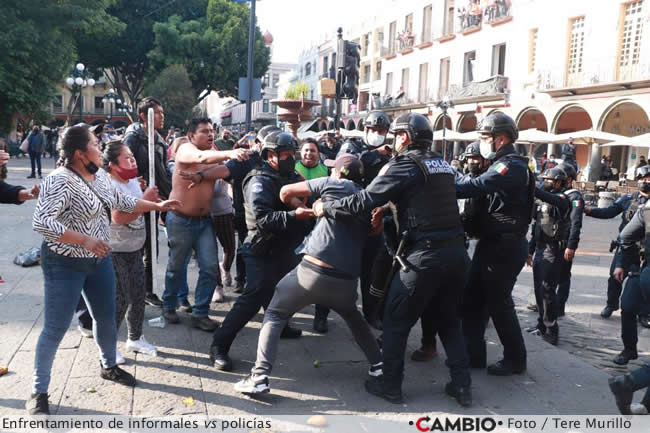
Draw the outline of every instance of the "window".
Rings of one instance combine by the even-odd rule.
[[[392,95],[393,89],[393,74],[394,73],[390,72],[386,74],[386,90],[385,92],[386,96]]]
[[[432,35],[431,25],[432,17],[432,5],[424,7],[423,16],[423,22],[421,39],[422,43],[430,42]]]
[[[371,68],[370,64],[367,64],[363,66],[363,83],[366,83],[370,81],[371,72]]]
[[[448,93],[449,83],[450,62],[450,58],[448,57],[440,60],[440,64],[439,87],[438,96],[440,100]]]
[[[465,85],[473,81],[474,81],[474,64],[476,57],[476,51],[472,51],[465,53],[464,58],[463,83]]]
[[[383,46],[384,38],[383,28],[378,28],[376,31],[375,48],[374,52],[376,53],[380,51],[381,47]]]
[[[377,81],[381,80],[381,73],[382,63],[383,62],[379,61],[376,63],[375,76],[375,81]]]
[[[269,75],[268,71],[264,76],[263,81],[264,87],[268,87],[270,83]]]
[[[397,21],[396,23],[395,21],[390,24],[389,29],[389,45],[388,49],[390,55],[395,53],[396,40],[397,27]]]
[[[332,55],[332,59],[331,64],[335,69],[336,71],[337,66],[336,61],[337,63],[336,54],[337,53],[333,53]],[[335,73],[336,75],[336,72]]]
[[[270,112],[269,111],[269,100],[267,99],[263,99],[263,107],[262,111],[266,113]]]
[[[328,62],[329,58],[330,57],[326,56],[322,58],[323,64],[323,66],[322,73],[324,77],[328,77],[329,75],[329,67]]]
[[[59,94],[54,96],[52,103],[52,109],[54,113],[59,113],[63,112],[63,95]]]
[[[104,113],[104,109],[103,96],[95,96],[94,99],[94,112],[97,113],[102,114]]]
[[[584,31],[584,17],[582,17],[571,20],[571,27],[568,51],[568,59],[567,72],[569,76],[578,74],[583,72],[583,63],[584,41],[585,32]]]
[[[277,88],[279,83],[280,75],[278,74],[272,74],[272,88]]]
[[[498,44],[493,46],[492,57],[492,76],[499,75],[505,76],[505,64],[506,48],[506,44],[504,43],[502,44]]]
[[[305,64],[305,76],[307,76],[311,75],[311,70],[312,66],[310,62],[309,62]]]
[[[454,0],[445,0],[445,5],[443,21],[443,36],[450,35],[454,33],[454,18],[455,4]]]
[[[407,32],[412,32],[413,30],[413,14],[410,14],[405,17],[405,21],[404,30]]]
[[[419,71],[419,78],[418,99],[419,102],[426,102],[428,99],[428,63],[420,64]]]
[[[531,73],[535,72],[536,66],[536,62],[538,34],[538,29],[531,29],[529,33],[529,63],[528,72]]]
[[[370,46],[370,33],[368,33],[363,36],[362,52],[361,55],[365,57],[366,55],[367,57],[368,53]]]
[[[409,92],[409,68],[403,68],[402,71],[401,86],[401,90],[403,90],[405,97],[408,98]]]
[[[625,5],[623,25],[619,43],[619,79],[631,79],[632,67],[639,64],[641,49],[642,33],[644,20],[643,11],[643,0],[638,0]]]

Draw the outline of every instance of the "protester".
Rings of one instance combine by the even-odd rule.
[[[232,286],[232,277],[230,272],[235,256],[235,251],[236,247],[235,236],[233,206],[233,201],[229,193],[230,188],[229,184],[222,180],[218,180],[215,182],[210,215],[212,219],[213,229],[218,240],[221,244],[223,251],[223,259],[220,265],[220,280],[217,285],[213,298],[213,302],[224,302],[224,286]]]
[[[301,161],[296,162],[296,171],[302,175],[305,180],[309,180],[321,177],[325,177],[328,176],[328,169],[324,165],[320,163],[320,153],[317,141],[311,138],[304,139],[304,141],[300,149]]]
[[[33,228],[45,238],[41,248],[41,262],[44,278],[44,324],[36,347],[32,394],[26,405],[30,414],[49,414],[47,395],[52,365],[57,349],[70,324],[80,293],[85,298],[93,318],[93,330],[96,343],[100,351],[101,378],[129,386],[135,385],[135,378],[115,364],[117,334],[115,320],[115,282],[110,251],[110,209],[116,209],[128,212],[164,211],[180,204],[174,200],[157,203],[133,198],[112,187],[106,172],[98,168],[103,164],[97,139],[85,126],[76,126],[68,129],[61,146],[64,166],[57,169],[44,181],[34,215]]]
[[[126,346],[127,350],[153,356],[157,355],[156,348],[147,341],[141,331],[144,318],[145,304],[144,266],[141,258],[146,236],[144,217],[137,213],[127,213],[113,209],[110,238],[110,246],[116,282],[116,326],[118,331],[125,315],[127,319],[128,335]],[[143,193],[137,177],[137,166],[131,150],[122,141],[117,140],[106,143],[103,152],[103,167],[108,172],[113,186],[124,194],[149,201],[156,201],[158,196],[157,187],[150,187]],[[116,364],[122,364],[126,361],[116,348]]]
[[[11,185],[5,182],[4,178],[0,178],[0,203],[7,204],[21,204],[26,201],[38,198],[40,189],[39,185],[35,185],[31,190],[27,190],[25,187]],[[10,158],[9,154],[3,150],[0,150],[0,167],[6,168],[6,165]]]

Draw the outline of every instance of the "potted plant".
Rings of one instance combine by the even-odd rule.
[[[291,86],[287,91],[282,99],[270,100],[271,104],[279,106],[278,113],[278,119],[287,122],[293,135],[297,138],[297,133],[300,126],[303,121],[311,120],[313,117],[311,109],[315,106],[321,105],[318,101],[305,99],[309,90],[308,86],[304,81],[300,81]]]

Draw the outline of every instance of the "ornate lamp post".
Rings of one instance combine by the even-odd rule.
[[[450,100],[448,96],[445,96],[442,100],[437,102],[436,106],[442,110],[443,117],[442,118],[443,137],[442,139],[443,155],[443,159],[447,161],[446,154],[447,147],[446,138],[446,125],[447,113],[449,109],[454,107],[454,103]]]
[[[73,94],[79,91],[79,123],[83,122],[83,115],[82,111],[83,107],[83,95],[82,91],[85,86],[93,87],[95,84],[95,80],[91,77],[90,77],[83,63],[78,62],[72,72],[71,76],[67,77],[66,82],[70,87]]]
[[[120,105],[122,104],[122,102],[115,90],[116,89],[111,88],[108,93],[104,95],[102,101],[104,104],[109,103],[110,111],[110,113],[108,117],[109,122],[109,124],[112,119],[113,113],[113,108],[115,104]]]

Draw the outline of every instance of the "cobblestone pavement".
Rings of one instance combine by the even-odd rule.
[[[330,332],[324,336],[311,332],[312,306],[295,315],[294,323],[304,330],[302,339],[281,342],[278,360],[271,379],[272,392],[259,399],[251,399],[234,392],[232,384],[248,373],[252,365],[262,316],[258,315],[238,336],[230,353],[236,362],[234,373],[221,373],[210,367],[207,353],[212,335],[189,328],[189,316],[180,313],[182,323],[161,329],[144,326],[145,337],[159,348],[159,356],[155,358],[129,353],[124,350],[125,332],[121,330],[118,345],[127,359],[126,369],[137,376],[138,386],[127,388],[104,381],[98,377],[97,350],[92,339],[84,338],[72,327],[65,337],[56,356],[50,390],[51,411],[60,414],[179,415],[186,414],[226,415],[263,414],[303,415],[312,413],[377,415],[388,417],[398,414],[446,413],[502,414],[615,414],[616,410],[606,384],[608,375],[627,369],[615,369],[611,359],[621,348],[618,311],[607,321],[597,315],[604,305],[606,281],[611,255],[606,252],[619,221],[602,221],[586,218],[583,239],[573,269],[573,285],[566,318],[561,321],[561,343],[556,349],[533,335],[525,335],[529,356],[528,371],[523,375],[506,378],[489,377],[481,370],[473,370],[474,408],[463,410],[443,392],[448,378],[443,352],[431,363],[406,362],[405,405],[393,405],[369,395],[362,389],[368,366],[341,319],[333,313],[330,317]],[[22,268],[12,264],[15,254],[40,244],[40,237],[30,229],[35,202],[29,202],[21,206],[5,205],[0,206],[0,273],[6,282],[0,285],[0,365],[8,365],[10,372],[0,378],[0,414],[22,414],[25,398],[29,395],[35,347],[43,322],[42,273],[38,267]],[[515,292],[522,328],[535,323],[535,314],[524,308],[532,298],[532,271],[528,268],[521,273]],[[35,180],[27,180],[29,161],[11,159],[9,183],[31,186]],[[222,319],[237,296],[227,288],[227,303],[212,305],[211,317]],[[498,359],[501,351],[495,331],[489,328],[489,360]],[[163,235],[158,275],[159,289],[161,293],[167,252]],[[417,324],[410,336],[407,356],[418,346],[421,330]],[[640,348],[646,356],[649,345],[648,331],[640,328]],[[161,311],[147,306],[145,320],[158,316]],[[190,287],[196,282],[197,269],[192,263],[189,274]],[[53,160],[45,159],[44,174],[53,169]]]

